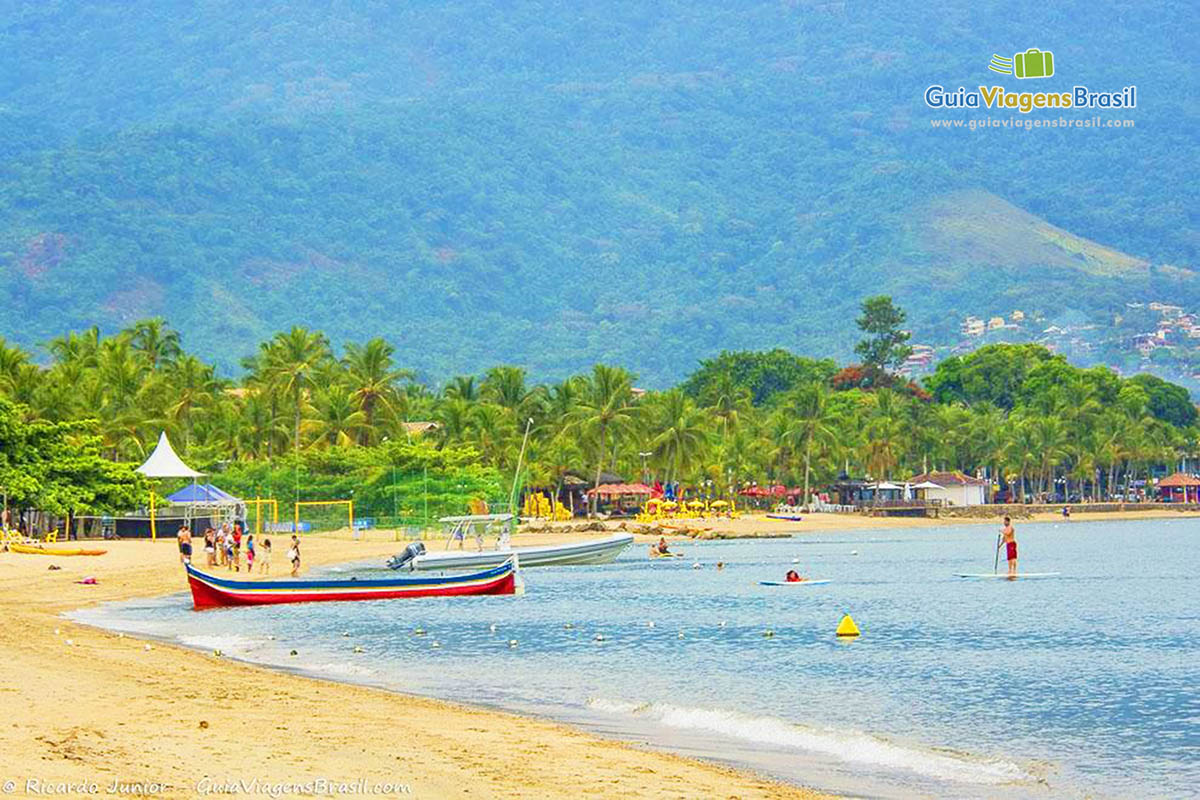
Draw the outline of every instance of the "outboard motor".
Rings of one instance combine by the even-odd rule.
[[[393,556],[385,563],[389,568],[395,570],[401,569],[407,566],[412,570],[412,562],[417,556],[424,555],[426,551],[425,544],[419,541],[411,543],[399,554]]]

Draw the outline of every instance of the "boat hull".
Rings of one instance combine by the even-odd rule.
[[[224,579],[198,571],[190,565],[185,566],[195,609],[305,602],[371,600],[438,596],[503,595],[517,593],[518,583],[515,564],[510,560],[497,567],[477,573],[444,577],[412,578],[395,578],[383,580],[319,580],[245,581]]]
[[[516,548],[506,551],[487,551],[477,552],[449,551],[430,553],[416,557],[411,563],[411,569],[419,571],[466,569],[479,569],[500,564],[514,555],[518,555],[521,568],[532,567],[604,564],[613,562],[634,540],[633,534],[620,534],[608,538],[571,544]]]
[[[107,551],[103,549],[65,548],[47,548],[34,545],[9,544],[8,549],[12,552],[18,553],[57,556],[97,556],[105,554]]]

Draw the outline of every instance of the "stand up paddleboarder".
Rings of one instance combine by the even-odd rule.
[[[1011,522],[1011,518],[1007,514],[1004,518],[1004,526],[1001,531],[1001,540],[998,544],[997,550],[1002,544],[1006,549],[1006,557],[1008,565],[1008,578],[1015,578],[1017,574],[1017,545],[1015,537],[1015,532]]]

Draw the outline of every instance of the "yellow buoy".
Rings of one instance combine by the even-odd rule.
[[[839,624],[836,630],[837,637],[856,637],[860,635],[859,629],[853,619],[849,614],[845,614]]]

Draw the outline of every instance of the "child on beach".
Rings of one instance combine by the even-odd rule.
[[[212,527],[207,527],[204,536],[206,560],[206,564],[209,568],[215,566],[216,561],[215,548],[215,532]]]
[[[292,565],[291,576],[298,577],[301,561],[299,540],[297,535],[293,535],[292,538],[291,546],[288,552],[288,557]]]
[[[254,560],[256,556],[254,539],[254,535],[251,532],[246,539],[246,557],[247,573],[253,573]]]
[[[270,538],[263,539],[262,552],[260,560],[260,573],[269,574],[270,569],[272,545]]]

